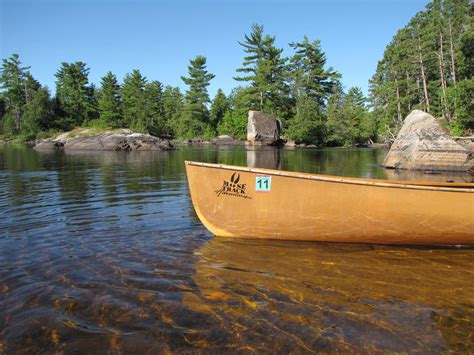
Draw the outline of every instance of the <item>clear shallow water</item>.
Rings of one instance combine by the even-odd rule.
[[[24,146],[0,146],[0,353],[75,352],[79,353],[130,352],[235,352],[387,351],[434,352],[446,351],[473,352],[474,346],[474,249],[397,247],[342,244],[233,240],[212,237],[197,220],[189,199],[183,163],[184,159],[340,175],[394,179],[393,173],[378,167],[386,152],[382,150],[280,150],[274,149],[248,150],[244,147],[218,147],[186,148],[171,152],[38,153]],[[472,181],[472,176],[447,176],[414,174],[395,176],[400,179]]]

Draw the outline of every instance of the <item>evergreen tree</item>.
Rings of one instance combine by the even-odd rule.
[[[18,54],[14,54],[8,59],[3,59],[3,62],[0,75],[0,84],[3,91],[2,95],[5,105],[4,126],[6,133],[13,134],[19,134],[21,130],[23,110],[24,106],[31,95],[28,90],[31,85],[27,83],[33,80],[28,71],[31,67],[22,67]]]
[[[185,96],[185,105],[181,122],[178,127],[178,136],[185,138],[190,138],[195,136],[208,135],[212,135],[212,128],[209,123],[209,112],[206,104],[210,101],[207,89],[211,80],[216,76],[207,71],[206,61],[206,57],[198,55],[195,59],[191,60],[188,69],[188,77],[180,76],[184,83],[189,86]]]
[[[222,122],[224,116],[229,109],[230,109],[228,100],[226,96],[222,90],[219,88],[211,104],[210,113],[210,122],[213,128],[216,129],[218,125]]]
[[[178,128],[183,109],[184,103],[184,98],[178,87],[166,86],[163,95],[163,106],[164,130],[164,134],[170,136],[176,136]]]
[[[327,119],[326,124],[327,134],[325,140],[325,145],[332,146],[341,146],[348,145],[352,140],[346,127],[350,126],[348,121],[347,123],[343,114],[344,102],[345,94],[340,83],[334,88],[333,94],[329,97],[327,107]]]
[[[95,117],[96,107],[94,104],[94,89],[89,84],[88,78],[89,70],[84,62],[80,62],[70,63],[63,62],[60,68],[55,75],[57,79],[56,82],[56,96],[61,110],[64,115],[59,122],[59,128],[64,129],[69,129],[74,126],[78,126],[86,122],[90,119]]]
[[[297,98],[296,109],[296,114],[289,123],[288,128],[285,135],[290,139],[294,140],[298,143],[313,144],[320,146],[324,144],[326,133],[325,118],[317,103],[312,99],[306,95],[302,95]]]
[[[122,115],[121,89],[116,77],[110,70],[101,80],[101,86],[98,99],[98,107],[101,121],[112,127],[120,127],[123,118]]]
[[[373,130],[370,124],[368,112],[365,106],[366,100],[361,89],[357,87],[351,87],[345,97],[343,110],[346,120],[349,124],[347,127],[350,131],[351,145],[358,144],[365,144],[372,136]]]
[[[463,99],[471,94],[464,95],[464,90],[469,90],[470,85],[462,82],[472,79],[472,72],[468,67],[473,54],[468,50],[473,24],[472,18],[469,14],[474,6],[467,0],[435,0],[427,4],[426,10],[416,14],[403,29],[399,30],[387,47],[370,84],[370,99],[374,114],[378,118],[379,130],[395,132],[401,125],[403,119],[411,110],[418,108],[445,118],[453,131],[459,133],[473,126],[473,119],[469,118],[469,100]]]
[[[281,56],[284,49],[275,48],[275,36],[264,35],[263,30],[263,26],[254,24],[250,35],[245,34],[245,41],[238,43],[244,47],[244,52],[248,54],[244,59],[243,66],[236,71],[243,74],[243,76],[235,77],[234,80],[249,82],[250,88],[246,92],[249,96],[249,109],[261,110],[279,117],[285,120],[289,115],[289,88],[287,82],[287,58]]]
[[[250,88],[236,87],[238,88],[233,89],[228,99],[229,103],[229,110],[227,110],[217,128],[218,133],[223,135],[224,134],[229,135],[237,139],[245,139],[247,132],[248,106],[249,107],[252,96],[250,93]]]
[[[295,50],[295,54],[290,58],[291,66],[291,74],[293,85],[293,93],[296,97],[305,96],[313,100],[320,110],[323,108],[329,96],[332,94],[337,81],[341,76],[331,68],[325,69],[326,61],[326,57],[320,46],[320,40],[311,41],[304,35],[304,41],[297,43],[290,43],[290,46]]]
[[[146,129],[148,133],[158,136],[165,134],[165,123],[163,103],[163,88],[162,84],[158,81],[152,81],[147,83],[145,87],[146,109]]]
[[[22,134],[28,139],[33,139],[40,131],[52,128],[52,110],[49,92],[46,88],[41,88],[33,94],[29,103],[25,105],[24,109],[22,130]]]
[[[296,99],[296,112],[294,117],[288,121],[288,129],[286,134],[289,138],[301,143],[307,143],[320,145],[324,145],[326,134],[326,124],[325,109],[326,103],[329,97],[333,92],[338,82],[340,75],[331,68],[325,69],[326,60],[325,56],[320,47],[320,41],[316,40],[311,43],[305,35],[303,42],[289,44],[295,50],[295,54],[290,58],[291,66],[291,71],[292,91],[293,95]]]
[[[0,134],[4,134],[4,117],[6,112],[6,108],[5,101],[3,97],[2,93],[0,93]]]
[[[340,86],[330,98],[328,104],[328,113],[327,128],[328,132],[326,140],[326,144],[332,146],[351,146],[369,143],[376,140],[376,122],[373,121],[373,117],[368,111],[366,107],[366,99],[363,94],[361,89],[356,87],[350,88],[347,93],[343,92]]]
[[[148,80],[143,76],[141,74],[139,70],[135,69],[132,73],[125,76],[122,88],[123,116],[125,125],[138,132],[145,132],[147,127],[147,115],[146,102],[147,100],[145,92],[145,88]]]

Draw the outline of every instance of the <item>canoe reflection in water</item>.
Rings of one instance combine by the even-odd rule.
[[[191,311],[211,315],[219,329],[211,328],[195,334],[188,334],[187,340],[212,349],[217,345],[221,349],[248,350],[262,352],[311,351],[409,351],[438,352],[449,350],[465,352],[473,349],[474,333],[474,288],[472,270],[474,256],[471,249],[454,250],[449,248],[431,249],[345,244],[277,241],[245,240],[229,238],[213,238],[196,252],[198,259],[194,279],[198,292],[185,294],[183,302]],[[451,259],[455,253],[456,263]]]

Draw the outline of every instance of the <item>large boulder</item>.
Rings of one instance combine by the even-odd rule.
[[[76,150],[114,151],[147,151],[168,150],[173,149],[173,147],[168,139],[164,139],[145,134],[135,133],[130,134],[118,133],[107,133],[88,136],[82,136],[71,138],[67,138],[63,141],[57,140],[40,142],[34,147],[38,150],[53,149]]]
[[[436,118],[425,112],[419,110],[415,110],[406,117],[403,125],[382,164],[385,168],[436,171],[474,171],[474,163],[472,151],[465,145],[458,142],[444,130]]]
[[[247,141],[252,145],[280,145],[284,142],[280,139],[281,127],[282,127],[281,122],[277,119],[271,116],[260,111],[249,111],[248,117],[247,132]]]

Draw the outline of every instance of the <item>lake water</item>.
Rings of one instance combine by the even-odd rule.
[[[360,177],[437,180],[472,181],[472,176],[407,175],[384,171],[379,165],[385,154],[385,150],[247,149],[243,147],[197,147],[168,152],[39,153],[25,146],[0,145],[0,353],[127,353],[198,352],[206,353],[368,352],[380,351],[437,353],[445,351],[474,352],[474,249],[389,246],[226,239],[213,237],[201,224],[194,213],[188,193],[183,161],[191,160]]]

